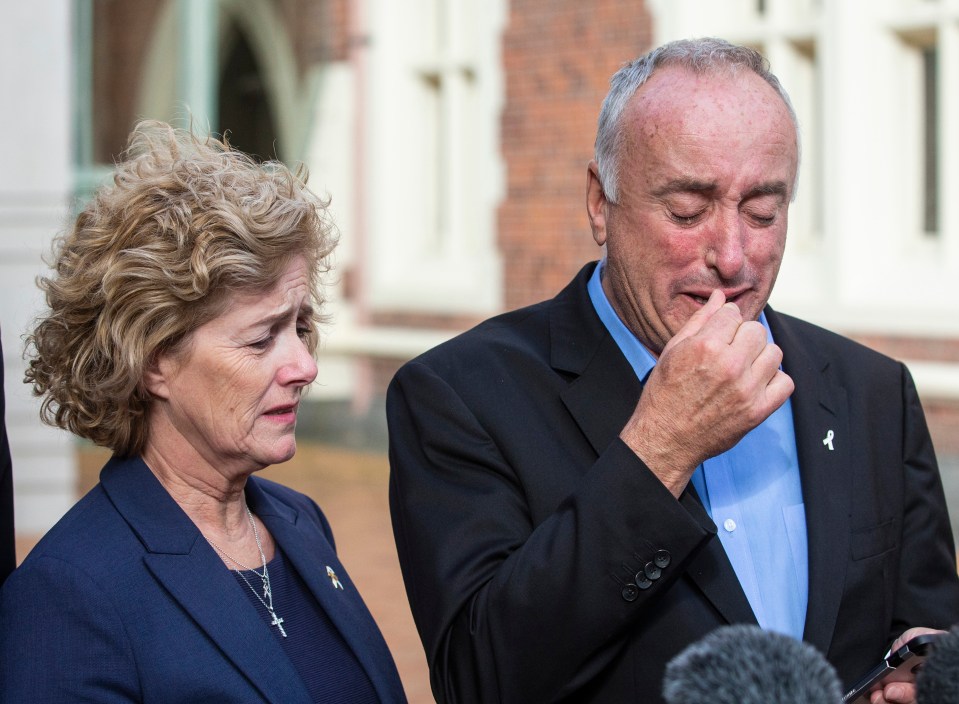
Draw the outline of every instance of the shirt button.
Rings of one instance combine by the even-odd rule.
[[[635,601],[638,596],[639,590],[635,584],[629,583],[624,586],[622,590],[622,597],[628,602]]]
[[[658,568],[665,569],[669,565],[671,561],[671,557],[670,553],[666,550],[659,550],[655,553],[653,561]]]
[[[726,531],[731,533],[736,530],[737,526],[736,522],[732,518],[728,518],[724,521],[723,526]]]

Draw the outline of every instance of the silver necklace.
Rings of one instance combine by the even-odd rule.
[[[262,580],[263,596],[256,590],[241,570],[234,568],[234,570],[247,585],[268,612],[272,619],[271,624],[277,627],[281,635],[285,638],[287,634],[282,626],[284,619],[277,616],[273,606],[273,600],[269,572],[256,525],[251,511],[247,505],[246,512],[253,530],[255,541],[257,545],[262,566],[262,573],[244,565],[229,555],[211,539],[205,538],[215,550],[232,563],[243,570],[251,571]]]

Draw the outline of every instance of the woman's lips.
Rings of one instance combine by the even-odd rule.
[[[293,414],[295,415],[297,408],[297,404],[273,408],[265,412],[264,415],[275,417],[280,417]]]

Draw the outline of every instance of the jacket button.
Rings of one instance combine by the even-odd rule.
[[[653,561],[656,566],[664,570],[671,563],[671,554],[666,550],[659,550],[655,553]]]
[[[644,571],[640,571],[635,575],[636,585],[639,589],[645,590],[651,587],[653,583],[651,579],[648,578]]]
[[[663,571],[651,561],[645,564],[644,569],[645,576],[649,578],[650,580],[655,581],[659,579]]]
[[[629,583],[623,587],[622,592],[622,598],[628,602],[632,602],[636,600],[639,594],[639,590],[635,584]]]

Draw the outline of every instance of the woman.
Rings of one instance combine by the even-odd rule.
[[[49,309],[28,338],[30,363],[26,378],[43,399],[43,419],[114,451],[97,486],[59,521],[8,580],[0,596],[0,701],[193,702],[395,702],[406,700],[387,646],[334,551],[330,528],[320,509],[309,498],[252,474],[295,454],[294,430],[301,393],[314,380],[318,317],[317,276],[336,242],[324,208],[296,175],[277,162],[260,165],[215,139],[201,140],[159,122],[138,125],[112,185],[101,189],[56,247],[54,273],[42,281]]]

